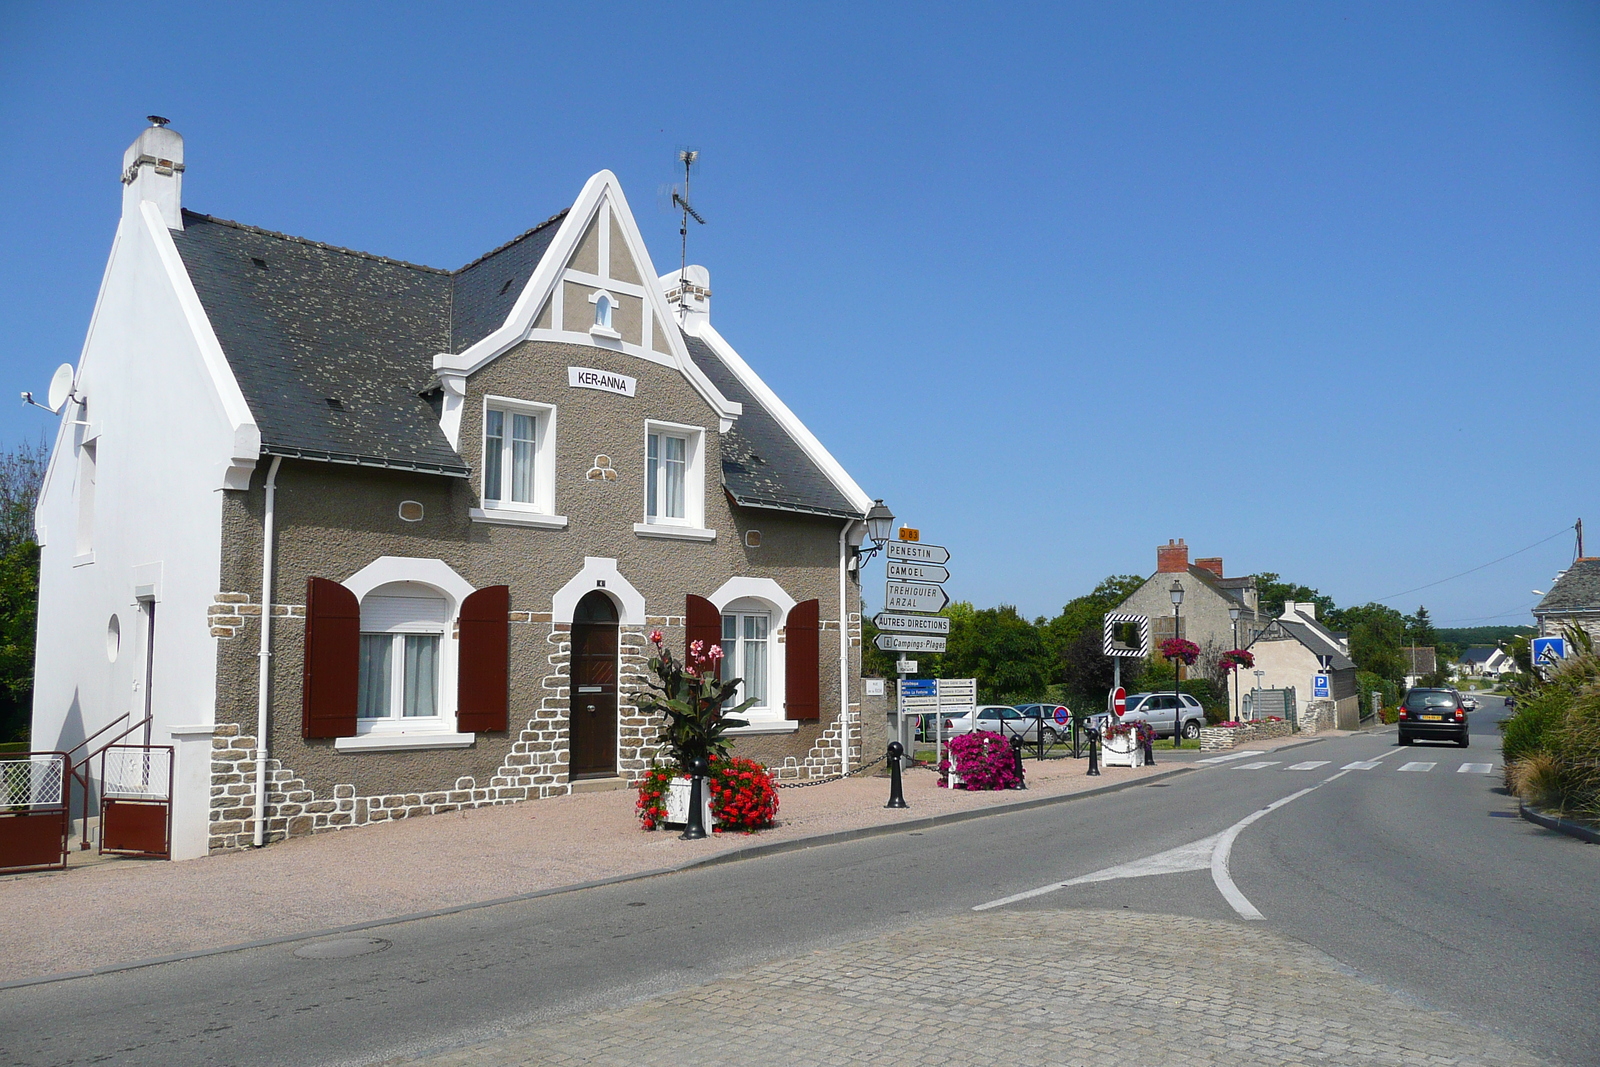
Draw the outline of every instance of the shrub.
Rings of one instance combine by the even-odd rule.
[[[952,737],[948,743],[950,757],[940,763],[941,786],[946,785],[948,773],[952,767],[962,780],[962,787],[971,790],[994,790],[1011,788],[1021,783],[1015,772],[1015,758],[1008,740],[998,733],[990,731],[976,731]]]
[[[1548,681],[1534,685],[1513,716],[1501,723],[1507,786],[1526,802],[1593,819],[1600,819],[1600,656],[1582,642],[1574,643],[1581,651],[1556,669]]]

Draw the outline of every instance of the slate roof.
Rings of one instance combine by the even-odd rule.
[[[1577,560],[1559,577],[1550,590],[1533,610],[1535,616],[1551,613],[1600,612],[1600,557],[1584,557]]]
[[[722,439],[723,486],[736,503],[742,506],[845,518],[862,515],[731,370],[705,341],[683,334],[691,358],[726,398],[743,404],[743,412]]]
[[[1409,647],[1401,649],[1402,654],[1406,659],[1408,675],[1424,675],[1434,673],[1437,669],[1437,660],[1435,648],[1430,646],[1413,648]]]
[[[1485,664],[1497,650],[1495,647],[1473,646],[1464,650],[1458,659],[1460,663],[1471,666]]]
[[[567,213],[563,211],[458,270],[452,275],[451,340],[450,351],[458,353],[467,349],[504,323],[518,297],[551,243]]]
[[[432,357],[448,346],[452,278],[447,272],[313,242],[184,211],[185,228],[171,234],[261,432],[263,453],[464,475],[468,470],[439,428],[437,414],[421,394],[434,385]]]
[[[1355,665],[1339,644],[1333,633],[1316,622],[1300,616],[1290,618],[1278,618],[1250,643],[1253,647],[1255,641],[1270,637],[1274,627],[1300,643],[1315,655],[1327,657],[1330,670],[1355,670]]]

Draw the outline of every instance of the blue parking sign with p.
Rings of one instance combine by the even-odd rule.
[[[1326,674],[1316,674],[1313,679],[1313,698],[1326,698],[1330,697],[1330,691],[1329,676]]]

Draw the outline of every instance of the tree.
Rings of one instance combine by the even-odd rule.
[[[976,678],[981,703],[1018,703],[1042,697],[1051,680],[1054,663],[1039,627],[1022,617],[1014,606],[1006,605],[988,609],[976,609],[968,602],[954,602],[945,609],[952,622],[947,653],[941,656],[935,675],[942,678]]]
[[[35,445],[22,444],[0,457],[0,742],[25,739],[31,713],[38,590],[39,549],[34,540],[33,513],[49,453],[42,441]]]
[[[1403,685],[1406,674],[1406,660],[1401,651],[1406,645],[1406,619],[1395,609],[1376,603],[1370,603],[1363,606],[1337,610],[1330,613],[1329,625],[1349,631],[1351,658],[1359,670],[1369,672],[1398,685]]]
[[[1256,575],[1258,602],[1258,610],[1263,617],[1275,618],[1281,615],[1285,601],[1307,602],[1315,604],[1320,619],[1336,611],[1334,599],[1308,586],[1283,582],[1279,573],[1263,572]]]
[[[1425,606],[1419,606],[1415,615],[1404,617],[1406,629],[1405,639],[1408,644],[1418,647],[1436,647],[1438,643],[1437,634]]]

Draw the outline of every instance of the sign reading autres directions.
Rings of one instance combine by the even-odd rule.
[[[873,622],[881,631],[894,631],[928,635],[941,635],[950,633],[950,619],[942,616],[906,615],[881,612],[873,617]]]

